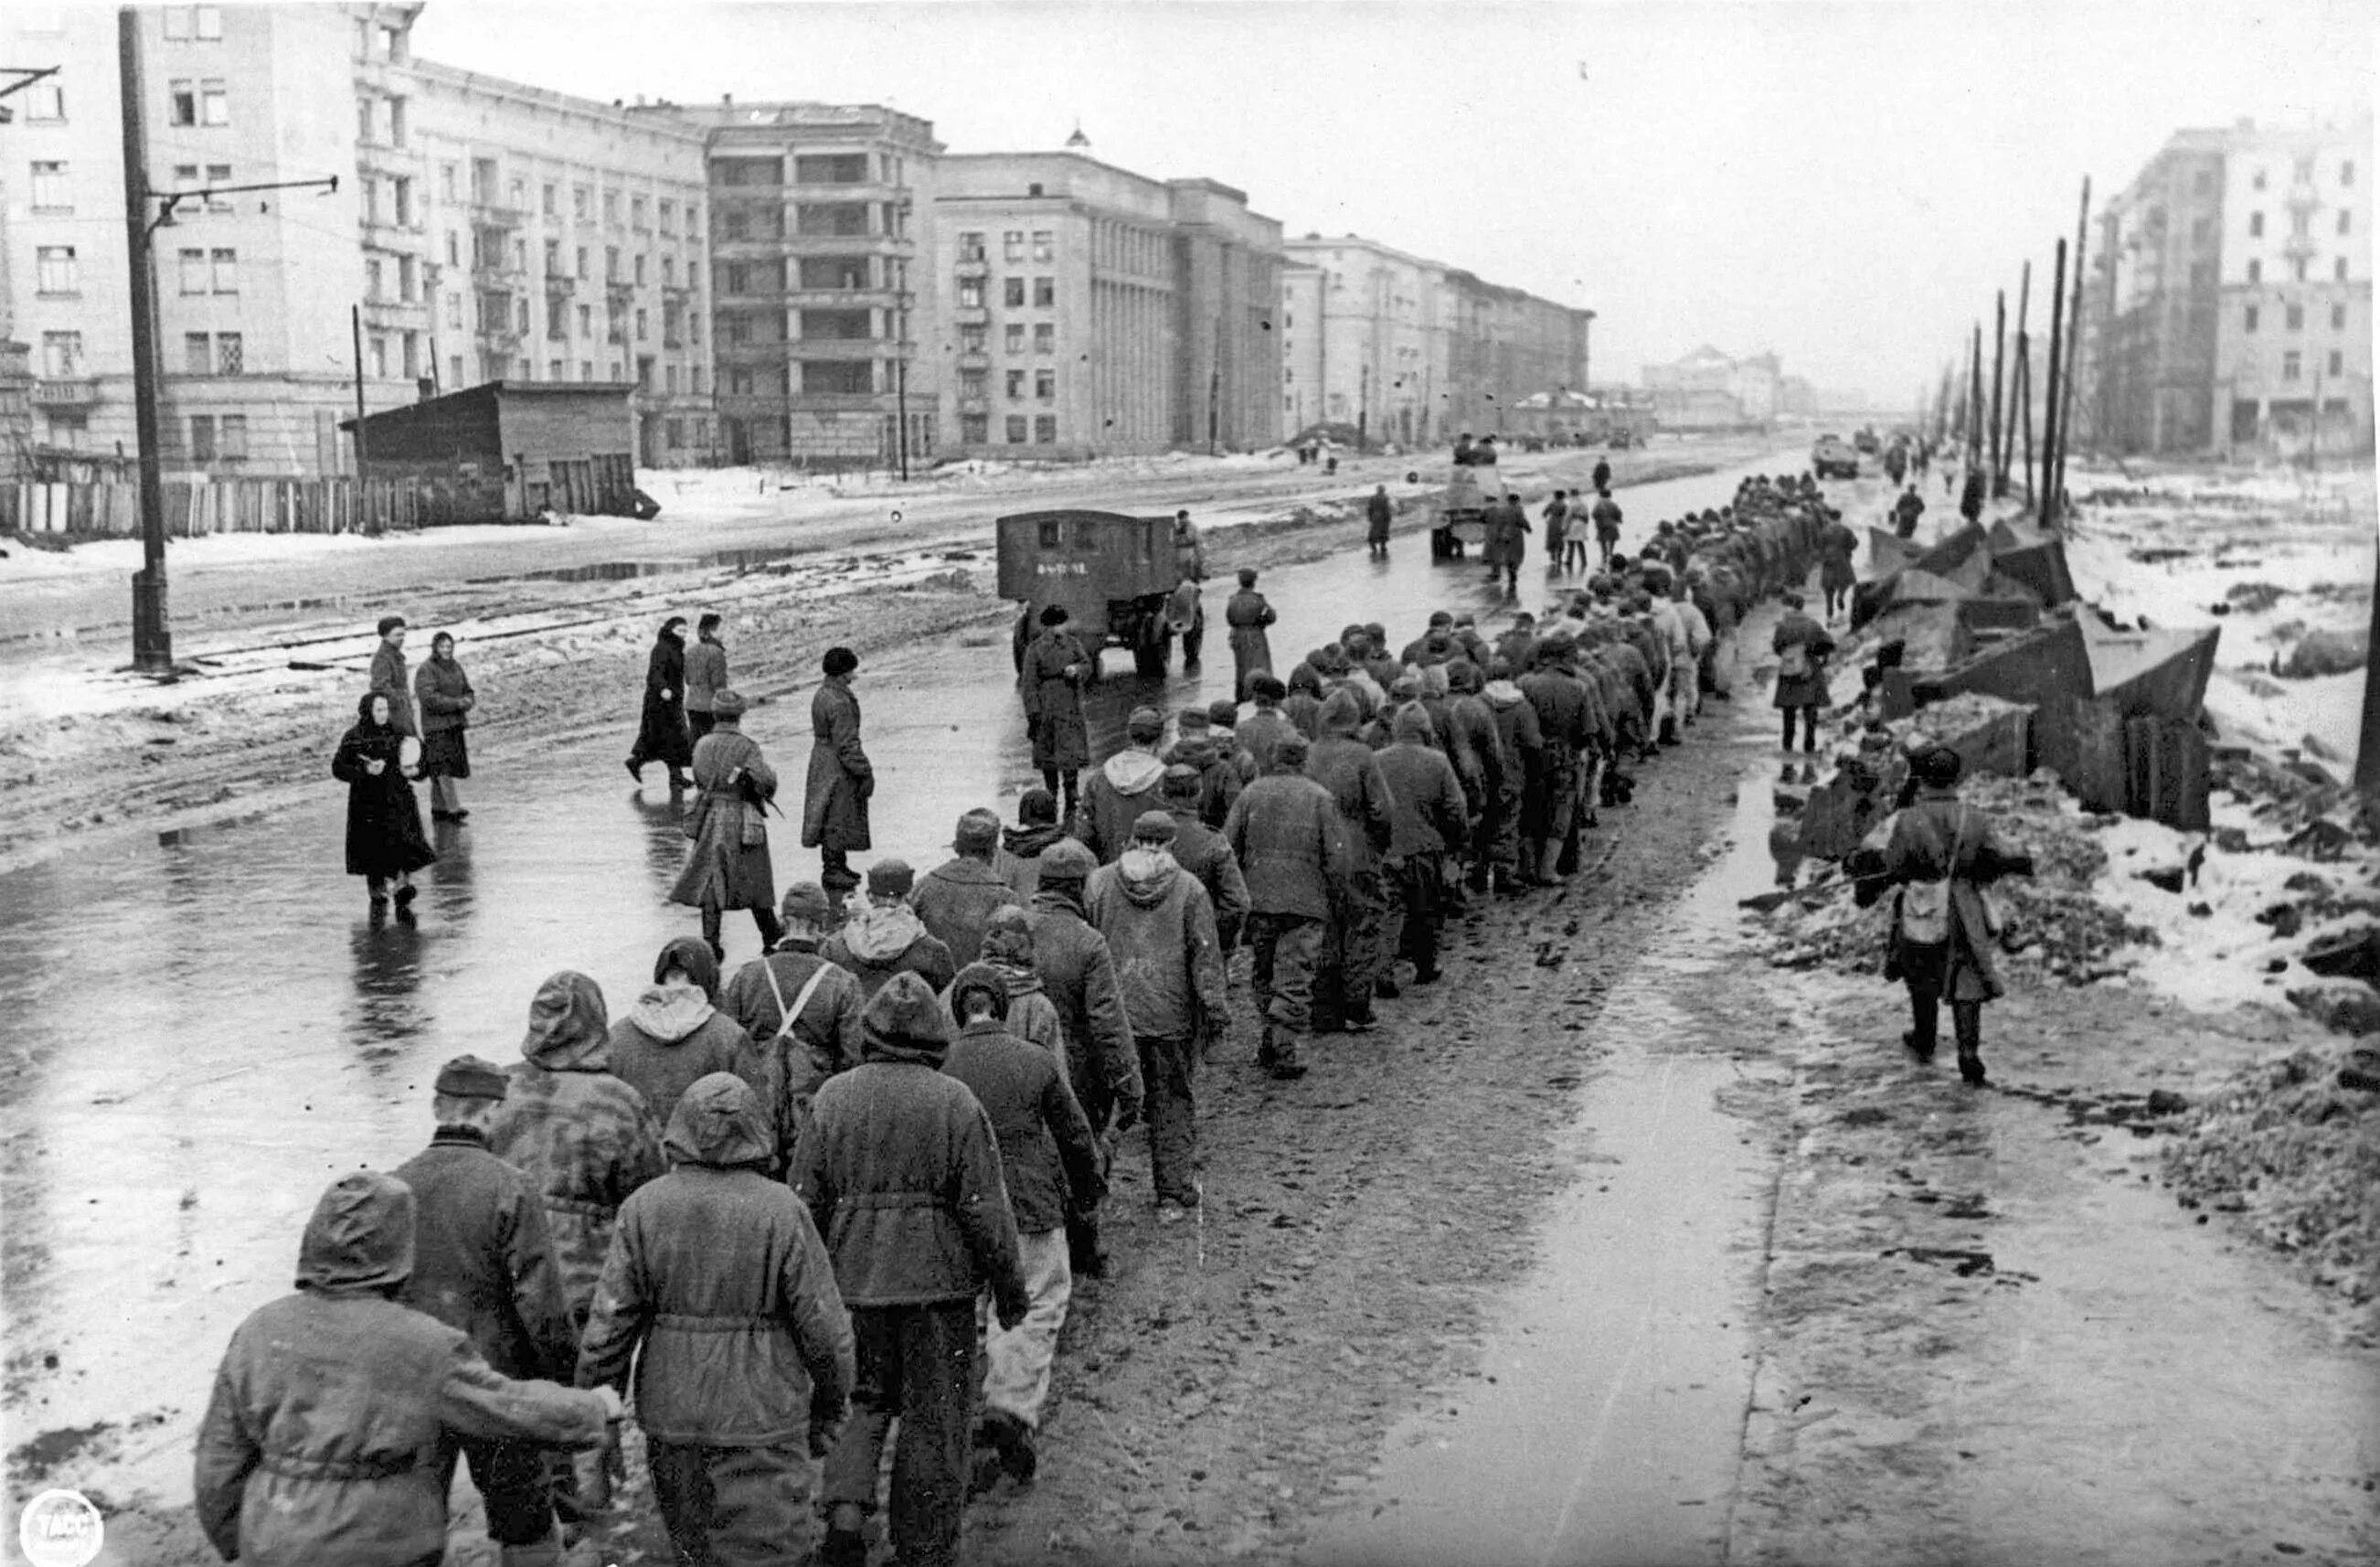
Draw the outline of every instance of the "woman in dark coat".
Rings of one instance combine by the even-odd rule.
[[[813,699],[813,743],[806,783],[802,845],[821,850],[821,882],[838,914],[847,894],[859,885],[859,876],[849,868],[848,853],[871,848],[868,802],[874,790],[873,771],[860,740],[861,710],[850,685],[858,662],[849,648],[838,647],[829,650],[821,665],[826,679]]]
[[[674,615],[662,625],[650,656],[638,736],[625,764],[640,784],[642,767],[650,760],[667,764],[671,789],[684,790],[688,782],[682,771],[691,763],[691,740],[685,711],[685,618]]]
[[[466,741],[467,715],[476,704],[476,696],[467,674],[453,655],[454,638],[443,631],[433,638],[431,658],[417,670],[414,682],[421,732],[420,775],[431,782],[431,819],[459,822],[467,817],[455,781],[471,776]]]
[[[395,904],[401,917],[407,917],[416,894],[410,872],[433,863],[437,856],[428,844],[412,784],[406,776],[402,751],[407,738],[392,723],[390,701],[384,693],[372,692],[359,699],[358,723],[341,737],[332,766],[332,776],[349,784],[345,855],[346,873],[366,877],[370,905],[376,913],[389,898],[388,882],[395,881]]]
[[[2032,874],[2033,857],[2006,848],[1985,813],[1958,798],[1961,758],[1950,748],[1934,745],[1912,759],[1912,771],[1919,791],[1913,803],[1896,816],[1880,865],[1856,858],[1850,869],[1865,879],[1868,897],[1897,887],[1886,978],[1903,980],[1910,995],[1913,1026],[1903,1040],[1919,1061],[1930,1061],[1936,1048],[1940,1003],[1951,1006],[1961,1079],[1973,1086],[1986,1081],[1980,1055],[1981,1006],[2006,993],[1994,955],[1998,941],[1980,886],[2003,876]]]
[[[1079,690],[1093,677],[1097,665],[1080,639],[1067,627],[1068,613],[1062,605],[1050,604],[1040,613],[1041,630],[1026,649],[1020,672],[1019,688],[1030,732],[1034,765],[1052,795],[1062,793],[1065,811],[1071,817],[1079,804],[1079,771],[1089,764],[1087,730]]]
[[[1820,538],[1820,582],[1825,597],[1824,614],[1830,623],[1840,609],[1847,609],[1857,577],[1853,561],[1859,543],[1857,535],[1837,517],[1827,526]]]
[[[700,908],[703,937],[715,955],[724,955],[721,937],[723,910],[750,909],[766,951],[781,935],[776,917],[772,863],[766,837],[766,810],[779,785],[758,744],[739,730],[746,701],[734,690],[720,690],[713,696],[713,727],[693,749],[693,774],[700,792],[688,821],[688,834],[694,840],[688,860],[671,894],[672,901]]]
[[[1789,592],[1782,597],[1787,612],[1773,633],[1772,648],[1780,659],[1773,705],[1783,711],[1783,748],[1792,750],[1796,715],[1802,719],[1804,751],[1815,751],[1816,711],[1829,702],[1824,665],[1836,646],[1819,624],[1804,613],[1802,595]]]

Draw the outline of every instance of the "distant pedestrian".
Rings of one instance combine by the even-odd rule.
[[[999,851],[1002,825],[995,812],[978,808],[959,817],[952,845],[953,857],[930,870],[917,883],[909,902],[929,933],[943,943],[954,964],[961,967],[977,961],[984,930],[997,909],[1023,902],[992,863]]]
[[[428,844],[412,785],[404,773],[404,751],[410,741],[391,722],[391,704],[385,693],[373,691],[359,698],[358,722],[341,737],[331,767],[332,776],[348,784],[345,856],[346,874],[366,877],[370,907],[376,916],[384,910],[393,889],[398,917],[409,919],[416,893],[410,873],[434,862],[437,856]]]
[[[1374,493],[1366,502],[1367,539],[1371,555],[1384,558],[1388,553],[1395,512],[1394,504],[1387,494],[1384,484],[1377,486]]]
[[[827,1457],[823,1482],[829,1533],[818,1557],[820,1567],[861,1567],[867,1558],[864,1524],[876,1506],[884,1445],[897,1419],[888,1532],[893,1554],[908,1567],[949,1567],[955,1558],[969,1479],[973,1408],[978,1388],[977,1297],[988,1290],[1002,1330],[1021,1327],[1031,1306],[993,1126],[971,1089],[941,1071],[951,1041],[950,1026],[934,991],[915,974],[896,975],[866,1008],[863,1063],[821,1087],[789,1179],[830,1245],[837,1284],[849,1313],[857,1362],[851,1416]]]
[[[407,677],[407,663],[403,650],[407,629],[404,616],[390,613],[378,621],[379,642],[371,660],[368,688],[389,697],[391,724],[402,735],[419,738],[421,733],[413,704],[413,690]]]
[[[858,981],[864,997],[871,998],[899,973],[915,974],[937,992],[950,985],[957,967],[947,946],[929,930],[910,902],[916,886],[914,871],[904,860],[888,858],[874,863],[867,874],[867,897],[857,907],[849,909],[842,929],[820,943],[820,955],[848,970]]]
[[[1598,482],[1597,498],[1590,510],[1602,571],[1611,571],[1614,553],[1621,538],[1623,517],[1621,509],[1611,497],[1608,489]]]
[[[683,770],[690,765],[692,746],[686,721],[684,616],[672,616],[662,626],[649,657],[638,735],[625,765],[640,784],[642,766],[657,760],[667,765],[670,789],[682,792],[689,784]]]
[[[468,1333],[396,1301],[416,1268],[416,1202],[411,1189],[390,1173],[356,1170],[333,1182],[316,1204],[299,1245],[296,1292],[254,1310],[230,1336],[194,1443],[194,1509],[200,1527],[220,1557],[262,1567],[339,1562],[350,1567],[416,1567],[445,1558],[448,1495],[452,1459],[462,1444],[515,1441],[587,1451],[605,1445],[622,1405],[611,1389],[579,1392],[546,1380],[516,1380],[492,1369]]]
[[[1916,532],[1919,519],[1925,509],[1925,503],[1919,493],[1917,485],[1912,482],[1905,487],[1893,507],[1895,535],[1901,540],[1912,540]]]
[[[1033,765],[1052,795],[1062,792],[1069,816],[1079,807],[1079,771],[1089,765],[1087,733],[1081,700],[1081,690],[1097,677],[1096,657],[1068,627],[1069,613],[1062,604],[1047,605],[1039,614],[1040,629],[1024,650],[1017,682],[1030,736]]]
[[[1798,592],[1789,592],[1782,597],[1787,612],[1773,632],[1772,648],[1779,661],[1773,704],[1783,712],[1782,748],[1791,752],[1797,714],[1802,722],[1804,752],[1815,751],[1817,711],[1828,702],[1825,666],[1836,645],[1821,626],[1803,612],[1803,599]]]
[[[1258,573],[1254,567],[1243,567],[1237,573],[1239,589],[1226,604],[1225,616],[1234,663],[1234,698],[1245,700],[1251,693],[1251,682],[1258,674],[1269,674],[1273,666],[1268,630],[1277,620],[1276,613],[1257,589]]]
[[[1309,747],[1304,736],[1293,732],[1281,737],[1272,751],[1271,768],[1245,789],[1226,822],[1222,834],[1240,864],[1247,884],[1250,906],[1248,931],[1254,952],[1253,984],[1263,1024],[1257,1063],[1278,1079],[1300,1078],[1307,1069],[1301,1053],[1312,1028],[1313,985],[1325,929],[1339,900],[1338,887],[1348,853],[1331,792],[1304,775]]]
[[[623,1208],[578,1360],[576,1379],[586,1385],[625,1388],[632,1372],[655,1502],[679,1562],[749,1564],[805,1561],[817,1524],[810,1492],[813,1462],[832,1451],[856,1379],[851,1326],[828,1254],[806,1204],[769,1174],[775,1150],[758,1097],[748,1084],[729,1074],[710,1074],[692,1084],[673,1112],[663,1142],[671,1171],[640,1189]]]
[[[1981,468],[1970,468],[1965,475],[1959,511],[1968,523],[1973,524],[1979,521],[1987,494],[1987,484]]]
[[[431,783],[431,819],[461,822],[469,813],[462,807],[455,781],[471,775],[466,742],[467,715],[476,706],[476,696],[467,674],[453,655],[454,638],[443,631],[433,637],[431,657],[414,675],[421,732],[420,775]]]
[[[1199,1205],[1194,1086],[1196,1067],[1229,1027],[1229,1007],[1225,967],[1211,900],[1203,886],[1174,859],[1175,823],[1163,810],[1150,810],[1135,820],[1132,846],[1115,864],[1099,869],[1087,884],[1086,902],[1091,919],[1109,944],[1139,1059],[1154,1190],[1160,1223],[1177,1222]]]
[[[978,963],[960,971],[949,1001],[959,1029],[942,1065],[945,1074],[966,1085],[990,1119],[1000,1155],[1002,1179],[1018,1233],[1018,1257],[1028,1301],[1026,1318],[1013,1329],[988,1323],[982,1419],[977,1429],[971,1491],[980,1493],[1007,1473],[1020,1485],[1031,1482],[1038,1469],[1036,1435],[1050,1386],[1050,1367],[1068,1310],[1073,1283],[1064,1223],[1068,1210],[1095,1211],[1106,1191],[1098,1143],[1065,1079],[1062,1061],[1011,1026],[1016,1001],[1004,968]]]
[[[565,1307],[575,1327],[583,1327],[609,1246],[617,1211],[632,1192],[662,1172],[660,1127],[639,1092],[610,1071],[609,1022],[603,995],[592,978],[565,969],[547,978],[532,1000],[519,1061],[507,1070],[507,1090],[488,1125],[488,1148],[494,1156],[519,1169],[540,1201]]]
[[[1824,594],[1824,619],[1832,623],[1840,611],[1847,610],[1857,577],[1853,559],[1859,544],[1858,536],[1837,516],[1822,530],[1819,541],[1821,590]]]
[[[723,689],[715,695],[714,727],[693,750],[694,780],[700,792],[686,823],[692,842],[686,864],[671,893],[672,901],[699,908],[703,936],[715,956],[723,957],[722,919],[726,909],[749,909],[765,949],[778,940],[773,867],[767,838],[767,812],[777,792],[778,779],[757,743],[740,730],[746,704],[739,693]]]
[[[835,646],[823,656],[824,680],[812,703],[813,741],[806,784],[802,846],[820,849],[822,884],[837,915],[848,894],[859,885],[859,878],[849,866],[848,854],[871,848],[868,805],[875,784],[872,766],[861,742],[861,708],[850,686],[859,661],[848,648]]]
[[[1607,493],[1612,478],[1612,469],[1608,458],[1598,457],[1591,474],[1591,487],[1599,494]]]
[[[415,1266],[397,1300],[466,1333],[493,1371],[509,1378],[569,1379],[578,1348],[547,1234],[541,1197],[520,1170],[490,1151],[488,1128],[508,1090],[508,1077],[493,1064],[468,1055],[448,1061],[437,1074],[432,1103],[436,1130],[429,1148],[393,1172],[414,1194],[416,1209]],[[512,1440],[467,1439],[458,1446],[484,1503],[488,1534],[500,1549],[504,1567],[558,1563],[560,1545],[544,1454],[536,1445]],[[444,1471],[451,1476],[456,1453],[448,1452]]]
[[[1903,980],[1911,1000],[1913,1026],[1903,1041],[1920,1062],[1930,1060],[1936,1048],[1939,1006],[1945,1000],[1951,1005],[1961,1079],[1973,1086],[1986,1081],[1981,1055],[1981,1008],[2006,992],[1994,954],[1999,933],[1981,886],[2002,876],[2032,874],[2033,857],[2005,847],[1985,813],[1959,800],[1957,788],[1962,766],[1959,753],[1938,744],[1920,752],[1911,762],[1919,795],[1895,820],[1880,864],[1880,882],[1898,889],[1886,978]]]
[[[730,686],[729,669],[725,648],[719,633],[722,616],[715,613],[704,613],[697,622],[698,640],[684,655],[685,703],[691,739],[697,743],[712,728],[714,694]]]
[[[1556,490],[1542,515],[1548,576],[1558,575],[1563,569],[1569,526],[1569,504],[1566,492]]]

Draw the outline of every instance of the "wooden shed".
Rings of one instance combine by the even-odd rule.
[[[431,524],[535,521],[549,507],[563,514],[637,515],[631,383],[492,382],[411,405],[368,415],[362,420],[364,459],[374,485],[395,484],[421,497],[420,521]],[[349,419],[341,427],[352,433],[357,422]]]

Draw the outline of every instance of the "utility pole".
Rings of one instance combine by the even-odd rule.
[[[1210,456],[1217,454],[1219,447],[1220,413],[1220,385],[1222,336],[1222,321],[1219,314],[1214,322],[1214,347],[1210,372],[1208,407],[1208,444]]]
[[[2051,322],[2047,379],[2043,414],[2041,490],[2036,498],[2035,519],[2046,528],[2055,524],[2055,462],[2058,428],[2063,311],[2059,307],[2063,299],[2068,242],[2061,237],[2057,242],[2053,275]]]
[[[1970,471],[1980,466],[1985,449],[1983,424],[1984,416],[1980,347],[1981,342],[1979,320],[1973,328],[1970,356],[1970,391],[1966,446],[1967,452],[1966,465]]]
[[[138,10],[127,6],[118,12],[119,80],[133,360],[139,504],[143,542],[143,568],[133,577],[133,667],[144,674],[170,674],[173,668],[169,623],[158,401],[159,370],[149,185],[145,159],[144,96],[140,66]]]
[[[2003,464],[1997,492],[2004,497],[2009,488],[2008,465],[2016,456],[2018,424],[2023,424],[2026,499],[2030,504],[2033,497],[2032,450],[2028,390],[2030,349],[2027,333],[2030,282],[2030,260],[2022,263],[2015,346],[2016,362],[2010,397],[2010,427],[2003,449]]]
[[[1996,292],[1995,351],[1988,436],[1990,470],[1989,493],[1996,498],[2005,495],[2008,486],[2004,453],[2002,418],[2002,396],[2006,329],[2005,292],[2003,288]]]
[[[2051,503],[2063,521],[2066,489],[2066,460],[2070,448],[2078,370],[2091,180],[2085,176],[2082,188],[2075,245],[2070,312],[2066,334],[2066,363],[2059,392],[2060,405],[2055,475],[2050,490]]]
[[[1365,363],[1359,367],[1359,386],[1357,429],[1357,449],[1359,453],[1366,449],[1367,438],[1370,364]]]
[[[354,362],[356,488],[356,521],[358,531],[368,535],[376,535],[380,530],[372,522],[369,498],[368,451],[362,341],[359,304],[351,304],[351,333]]]
[[[2369,798],[2380,798],[2380,682],[2366,675],[2359,746],[2353,778],[2354,786]],[[2373,600],[2371,646],[2380,646],[2380,591],[2375,591]]]

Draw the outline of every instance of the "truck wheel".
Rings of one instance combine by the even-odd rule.
[[[1134,655],[1136,673],[1143,677],[1160,678],[1165,676],[1172,638],[1170,633],[1160,630],[1153,638],[1135,645]]]

